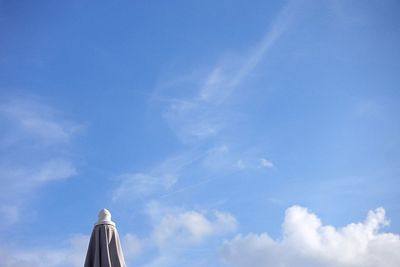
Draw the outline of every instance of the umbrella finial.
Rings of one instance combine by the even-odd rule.
[[[111,220],[111,213],[106,209],[101,209],[98,215],[98,221],[95,225],[92,232],[90,239],[85,261],[84,267],[96,267],[105,266],[122,267],[126,267],[125,261],[123,255],[122,249],[117,229],[114,224]]]
[[[110,224],[114,225],[114,224],[111,220],[111,213],[106,209],[101,209],[98,215],[98,222],[95,224]]]

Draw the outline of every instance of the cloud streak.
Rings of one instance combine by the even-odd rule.
[[[197,153],[190,152],[186,153],[181,153],[175,156],[171,156],[148,171],[141,173],[125,173],[116,178],[119,180],[119,184],[113,191],[113,201],[126,201],[132,199],[138,199],[147,197],[152,195],[166,192],[172,189],[179,179],[184,171],[185,170],[203,158],[206,154],[202,153]]]

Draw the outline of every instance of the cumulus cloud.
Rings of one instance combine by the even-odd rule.
[[[273,240],[267,233],[258,234],[238,235],[232,240],[224,242],[221,251],[222,258],[230,266],[242,267],[246,266],[261,267],[273,266],[320,267],[391,267],[400,266],[400,236],[392,233],[385,233],[381,231],[382,227],[388,224],[384,209],[380,208],[369,212],[364,222],[358,223],[352,223],[339,229],[329,225],[323,225],[320,219],[307,209],[299,206],[294,206],[287,209],[282,229],[283,233],[282,239]]]
[[[160,246],[165,244],[169,245],[172,239],[175,244],[197,244],[209,237],[235,231],[237,226],[236,219],[228,213],[217,211],[213,212],[213,218],[208,218],[202,213],[195,211],[188,211],[176,214],[168,214],[163,217],[158,225],[153,230],[152,236],[156,244]]]
[[[122,239],[124,251],[128,262],[135,262],[137,266],[165,266],[184,266],[191,265],[195,262],[199,262],[199,258],[186,257],[194,249],[198,249],[203,250],[214,255],[221,237],[236,232],[238,224],[234,216],[229,213],[221,211],[187,210],[174,207],[167,207],[162,205],[158,202],[152,201],[147,206],[146,214],[151,223],[150,230],[147,235],[140,237],[132,233],[126,234]],[[136,263],[141,261],[141,264]]]

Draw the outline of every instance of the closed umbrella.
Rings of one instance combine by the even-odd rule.
[[[126,266],[118,233],[114,222],[111,221],[111,213],[106,209],[102,209],[99,213],[97,222],[94,227],[90,240],[85,262],[84,267],[126,267]]]

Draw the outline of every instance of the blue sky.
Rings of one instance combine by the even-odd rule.
[[[0,260],[8,266],[81,266],[90,233],[98,211],[105,207],[111,211],[118,227],[129,266],[290,266],[398,266],[400,259],[395,253],[400,247],[400,181],[400,90],[400,36],[399,3],[395,1],[309,1],[164,1],[0,1],[0,214],[3,226],[0,232]],[[345,255],[350,251],[341,261],[334,255]]]

